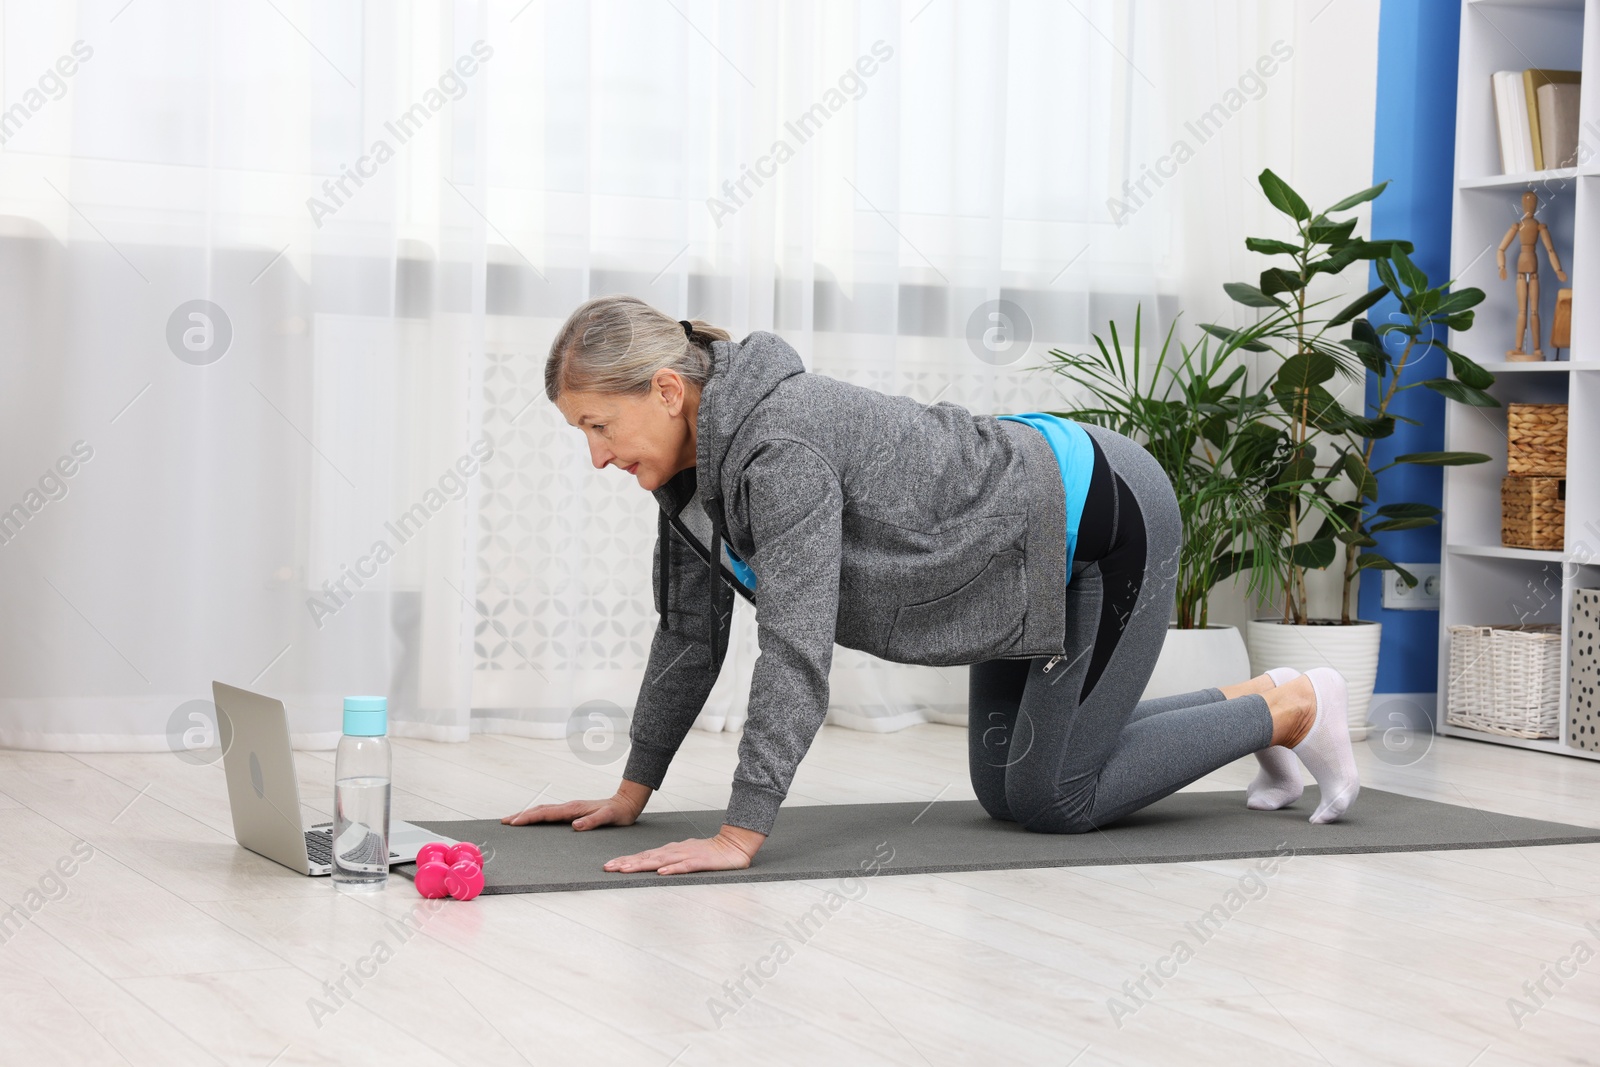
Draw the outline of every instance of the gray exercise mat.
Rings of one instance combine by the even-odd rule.
[[[786,806],[750,869],[662,876],[652,872],[614,873],[601,869],[606,860],[691,837],[709,837],[720,828],[723,811],[677,811],[652,805],[633,826],[574,831],[564,822],[511,827],[494,820],[412,821],[455,839],[473,841],[485,850],[485,895],[649,886],[844,878],[854,876],[1094,865],[1187,862],[1287,854],[1316,855],[1517,847],[1600,842],[1600,829],[1516,817],[1364,788],[1351,812],[1333,824],[1312,825],[1307,820],[1317,803],[1315,786],[1291,807],[1275,812],[1250,811],[1242,791],[1179,792],[1100,830],[1078,835],[1039,834],[990,818],[976,801]],[[393,870],[410,878],[415,865],[399,865]]]

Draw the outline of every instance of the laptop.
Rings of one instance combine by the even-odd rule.
[[[303,825],[285,708],[282,701],[213,681],[213,694],[235,835],[238,845],[308,876],[331,875],[333,868],[332,822]],[[423,844],[435,841],[451,845],[459,842],[414,825],[391,819],[388,864],[412,863]],[[365,841],[353,841],[344,853],[368,851],[378,837],[367,833]],[[364,855],[358,855],[358,862],[372,862]]]

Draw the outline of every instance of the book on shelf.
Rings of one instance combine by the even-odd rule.
[[[1579,110],[1580,88],[1576,83],[1552,83],[1539,86],[1535,92],[1539,114],[1542,163],[1541,170],[1576,166],[1579,135]]]
[[[1581,72],[1535,68],[1520,71],[1499,71],[1491,75],[1502,169],[1505,174],[1524,173],[1575,165],[1578,145],[1578,113]]]
[[[1527,120],[1524,85],[1520,75],[1513,71],[1499,71],[1492,75],[1497,112],[1502,173],[1511,174],[1532,171],[1531,137],[1526,127]]]

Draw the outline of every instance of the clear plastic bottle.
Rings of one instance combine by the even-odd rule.
[[[338,889],[348,892],[380,891],[388,880],[392,753],[387,736],[387,698],[380,696],[345,697],[343,708],[343,734],[336,751],[333,839],[333,881]]]

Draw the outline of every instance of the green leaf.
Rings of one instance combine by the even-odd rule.
[[[1329,255],[1319,260],[1308,262],[1306,272],[1308,277],[1317,273],[1336,275],[1352,263],[1361,258],[1359,242],[1351,241],[1341,246]]]
[[[1403,250],[1396,249],[1391,257],[1399,273],[1400,279],[1410,288],[1416,292],[1428,289],[1428,280],[1426,274],[1414,264]]]
[[[1376,514],[1388,517],[1400,518],[1421,517],[1436,517],[1442,513],[1438,507],[1422,503],[1390,503],[1376,509]]]
[[[1219,584],[1229,578],[1235,573],[1252,565],[1252,559],[1249,553],[1235,551],[1222,554],[1214,559],[1212,574],[1214,583]]]
[[[1295,245],[1281,240],[1247,237],[1245,241],[1247,250],[1265,254],[1282,254],[1297,255],[1303,250],[1301,246]]]
[[[1206,332],[1230,344],[1247,351],[1262,353],[1271,352],[1270,347],[1257,341],[1245,339],[1248,331],[1237,330],[1215,324],[1201,324],[1200,328]]]
[[[1325,324],[1330,328],[1342,325],[1353,320],[1388,294],[1387,286],[1381,286],[1371,290],[1344,308]]]
[[[1350,431],[1349,421],[1353,416],[1329,391],[1320,385],[1312,385],[1304,391],[1306,417],[1309,424],[1329,433],[1345,433]]]
[[[1489,407],[1497,407],[1501,405],[1496,398],[1480,389],[1475,388],[1454,379],[1427,379],[1419,384],[1426,386],[1446,397],[1472,406]]]
[[[1379,532],[1430,527],[1437,525],[1437,520],[1430,517],[1409,517],[1391,519],[1379,522],[1369,527],[1371,532]]]
[[[1412,243],[1408,241],[1392,239],[1363,241],[1359,252],[1360,258],[1376,260],[1391,257],[1397,249],[1409,253],[1415,251]]]
[[[1444,350],[1456,378],[1463,384],[1475,390],[1483,390],[1495,383],[1495,376],[1465,355],[1441,345],[1436,345]]]
[[[1281,309],[1287,307],[1283,301],[1265,294],[1262,290],[1244,283],[1229,282],[1224,284],[1224,290],[1234,301],[1247,306],[1256,307],[1273,307]]]
[[[1364,202],[1372,200],[1382,193],[1389,182],[1385,181],[1342,199],[1325,210],[1331,212],[1346,210]]]
[[[1230,374],[1227,379],[1217,386],[1214,395],[1221,396],[1229,393],[1234,383],[1246,374],[1247,368],[1238,365]]]
[[[1337,246],[1343,244],[1350,236],[1357,222],[1355,217],[1342,222],[1318,221],[1314,220],[1307,228],[1307,235],[1313,242]]]
[[[1310,540],[1316,541],[1331,538],[1346,540],[1353,530],[1358,535],[1361,518],[1360,510],[1353,501],[1335,501],[1324,492],[1319,492],[1324,519],[1317,531]],[[1303,514],[1309,513],[1309,509],[1302,509]],[[1325,487],[1318,487],[1319,491]]]
[[[1471,328],[1474,320],[1474,312],[1466,311],[1444,317],[1443,322],[1449,329],[1460,332]]]
[[[1236,435],[1233,453],[1235,469],[1250,470],[1266,466],[1277,451],[1280,443],[1284,438],[1283,430],[1264,421],[1255,421],[1246,426]]]
[[[1271,268],[1262,272],[1260,276],[1260,292],[1269,295],[1280,292],[1293,292],[1303,288],[1305,284],[1299,273],[1278,268]]]
[[[1358,493],[1358,501],[1369,500],[1376,502],[1379,490],[1377,479],[1367,466],[1361,454],[1352,451],[1346,454],[1345,472]]]
[[[1273,393],[1281,395],[1286,392],[1301,392],[1332,379],[1337,371],[1337,366],[1332,357],[1322,352],[1303,352],[1285,359],[1278,369],[1272,384]]]
[[[1441,303],[1438,310],[1442,314],[1452,314],[1474,307],[1485,299],[1483,290],[1472,287],[1468,287],[1453,291],[1446,296]]]
[[[1357,570],[1371,569],[1390,570],[1396,570],[1396,565],[1378,553],[1365,552],[1358,555],[1356,563]]]
[[[1487,454],[1461,451],[1431,451],[1427,452],[1408,453],[1396,456],[1392,462],[1396,464],[1403,463],[1434,466],[1472,465],[1491,461]]]
[[[1375,268],[1381,280],[1388,289],[1395,293],[1397,297],[1404,297],[1405,291],[1395,273],[1388,258],[1379,258],[1374,261]]]
[[[1336,541],[1331,538],[1297,543],[1292,547],[1288,555],[1289,562],[1295,566],[1311,569],[1324,569],[1332,563],[1337,552]]]
[[[1351,454],[1348,450],[1340,449],[1339,454],[1329,466],[1326,472],[1326,476],[1330,479],[1336,478],[1343,470],[1347,461],[1351,458]],[[1360,457],[1355,457],[1358,463]]]
[[[1346,421],[1349,432],[1355,433],[1365,439],[1382,439],[1393,435],[1395,428],[1395,417],[1387,415],[1376,418],[1369,418],[1351,415]]]
[[[1335,535],[1337,539],[1346,544],[1361,547],[1373,547],[1379,544],[1376,540],[1359,529],[1344,530]]]
[[[1267,198],[1272,205],[1283,213],[1292,217],[1298,222],[1308,220],[1311,216],[1310,209],[1299,195],[1269,168],[1263,170],[1259,177],[1260,184]]]
[[[1300,483],[1312,478],[1315,474],[1315,449],[1308,445],[1296,453],[1282,468],[1275,488],[1281,487],[1286,483]]]
[[[1380,345],[1353,339],[1343,343],[1345,347],[1356,354],[1364,366],[1381,377],[1388,371],[1388,361],[1387,354]]]

